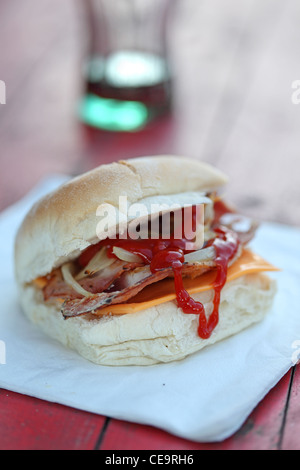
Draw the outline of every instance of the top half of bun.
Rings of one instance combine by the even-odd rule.
[[[124,195],[131,205],[145,198],[165,195],[169,195],[193,191],[213,191],[228,182],[224,174],[209,165],[193,159],[175,156],[157,156],[131,159],[101,166],[66,183],[34,205],[25,218],[17,234],[15,244],[15,270],[17,281],[21,284],[30,282],[36,278],[47,274],[67,260],[74,258],[83,250],[99,240],[96,233],[96,228],[98,220],[96,213],[101,205],[119,206],[119,196]]]

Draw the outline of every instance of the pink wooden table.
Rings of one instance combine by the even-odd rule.
[[[175,73],[175,99],[173,115],[137,134],[119,135],[100,133],[93,135],[82,128],[76,119],[76,104],[80,95],[80,62],[83,42],[79,11],[71,0],[2,0],[0,4],[0,79],[5,81],[7,88],[6,105],[0,105],[0,210],[4,209],[21,197],[44,176],[55,173],[77,174],[102,163],[133,156],[167,153],[186,155],[210,162],[226,172],[230,178],[227,196],[246,213],[259,219],[299,226],[300,216],[299,154],[300,142],[300,107],[292,103],[292,81],[299,79],[300,30],[298,26],[300,7],[296,0],[246,0],[242,2],[235,0],[212,0],[178,2],[172,31],[171,50]],[[300,368],[296,365],[260,403],[235,435],[221,443],[203,444],[190,442],[153,428],[106,418],[0,389],[0,449],[127,449],[174,450],[221,449],[300,449]]]

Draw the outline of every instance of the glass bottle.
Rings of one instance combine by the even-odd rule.
[[[89,36],[88,56],[84,68],[85,89],[83,99],[80,106],[80,119],[89,126],[112,131],[136,131],[145,127],[148,123],[170,111],[172,98],[172,84],[168,52],[168,21],[171,8],[172,0],[84,0],[84,5]]]

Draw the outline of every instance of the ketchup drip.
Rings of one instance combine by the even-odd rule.
[[[216,253],[215,261],[217,270],[216,278],[213,285],[214,290],[213,311],[207,320],[203,304],[194,300],[184,288],[182,272],[184,260],[184,251],[179,247],[176,248],[170,241],[170,245],[160,251],[156,251],[150,265],[152,273],[166,267],[172,267],[174,275],[176,296],[178,306],[186,314],[199,314],[198,335],[204,339],[208,339],[219,322],[219,310],[221,291],[226,282],[227,278],[228,263],[235,255],[238,249],[239,243],[238,239],[235,233],[222,227],[218,227],[214,229],[217,235],[215,239],[206,246],[214,246]]]
[[[228,263],[235,255],[238,249],[239,243],[237,235],[232,231],[221,226],[217,226],[213,228],[217,236],[205,246],[213,246],[216,252],[216,256],[215,260],[217,273],[213,286],[214,291],[213,310],[208,319],[203,304],[194,300],[184,288],[182,270],[183,272],[184,257],[188,240],[183,239],[179,240],[175,239],[164,240],[160,239],[156,240],[151,239],[135,240],[126,239],[106,240],[100,243],[101,246],[106,245],[108,249],[109,256],[114,256],[112,252],[114,245],[138,255],[143,259],[145,263],[150,265],[151,272],[153,273],[166,268],[172,268],[174,275],[174,280],[177,304],[185,314],[195,314],[199,315],[198,335],[204,339],[209,338],[219,321],[219,308],[221,291],[226,282],[227,276]]]
[[[213,230],[218,234],[211,245],[215,248],[216,254],[215,262],[217,269],[217,274],[213,285],[214,291],[213,310],[208,319],[200,317],[199,324],[198,333],[200,337],[205,339],[209,338],[212,332],[219,322],[219,309],[221,293],[227,279],[228,263],[236,255],[239,245],[239,241],[237,235],[233,232],[223,227],[218,227]]]

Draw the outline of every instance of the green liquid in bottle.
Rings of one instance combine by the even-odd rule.
[[[97,128],[106,130],[127,132],[139,130],[154,118],[167,112],[170,107],[170,80],[165,61],[160,57],[155,55],[131,51],[124,51],[113,54],[104,60],[100,58],[94,59],[89,65],[86,94],[81,103],[79,112],[81,120],[88,125]]]

